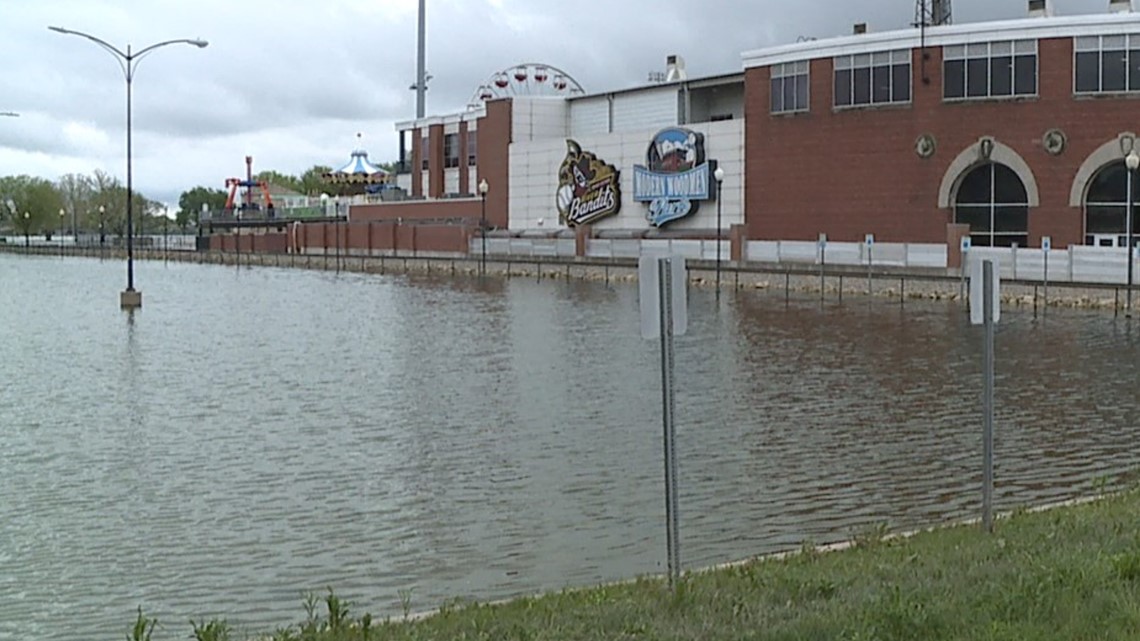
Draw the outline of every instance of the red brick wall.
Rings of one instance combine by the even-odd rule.
[[[509,161],[509,147],[511,142],[512,110],[512,102],[508,98],[486,102],[486,116],[479,121],[477,132],[477,175],[479,180],[487,179],[489,187],[487,198],[487,220],[490,225],[501,228],[508,227]]]
[[[297,235],[299,247],[319,252],[327,248],[329,253],[334,253],[339,245],[342,250],[368,251],[385,251],[389,250],[466,253],[468,248],[468,240],[477,228],[477,222],[467,225],[402,224],[392,221],[372,221],[345,223],[307,223],[302,225]],[[242,252],[254,251],[263,252],[286,251],[287,237],[282,234],[272,234],[256,241],[250,236],[242,238]],[[211,238],[211,248],[234,252],[235,236],[216,235]]]
[[[480,201],[471,199],[449,199],[445,200],[390,203],[382,203],[367,205],[355,205],[351,207],[350,217],[353,222],[411,220],[420,220],[434,218],[464,218],[477,222],[480,216]]]
[[[1124,131],[1138,129],[1135,100],[1107,98],[1074,98],[1072,39],[1065,38],[1039,41],[1039,97],[1031,99],[942,103],[941,49],[932,48],[927,62],[928,86],[921,82],[921,51],[913,52],[913,102],[908,105],[834,111],[832,59],[811,62],[810,114],[771,115],[769,69],[755,68],[746,71],[746,214],[749,239],[815,240],[822,231],[833,241],[858,241],[871,232],[879,242],[947,242],[947,224],[953,222],[952,209],[937,208],[938,191],[947,168],[962,151],[987,134],[1018,152],[1030,166],[1040,191],[1040,207],[1030,209],[1030,245],[1038,246],[1042,235],[1051,235],[1056,248],[1083,241],[1084,211],[1069,206],[1069,196],[1076,173],[1089,154]],[[1044,151],[1040,141],[1046,130],[1062,128],[1070,143],[1062,155],[1054,157]],[[923,160],[914,153],[916,138],[925,133],[934,134],[938,149],[932,158]]]

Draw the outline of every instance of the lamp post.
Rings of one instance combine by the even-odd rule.
[[[100,249],[100,257],[104,258],[105,231],[104,226],[105,208],[103,205],[99,205],[99,227]]]
[[[168,260],[168,224],[169,220],[168,213],[168,207],[164,206],[163,227],[164,245],[163,243],[164,255],[164,262]]]
[[[164,46],[178,44],[186,44],[204,48],[209,44],[205,41],[198,39],[177,39],[164,41],[153,44],[134,52],[128,43],[125,53],[107,42],[89,34],[49,25],[48,29],[62,34],[79,36],[95,43],[116,57],[124,74],[127,89],[126,112],[127,203],[127,289],[120,295],[120,303],[122,308],[134,308],[141,307],[141,292],[137,292],[134,287],[133,268],[133,219],[132,166],[131,110],[131,92],[132,82],[139,63],[146,55]]]
[[[481,253],[481,260],[480,273],[485,275],[486,261],[486,234],[487,230],[486,215],[486,200],[489,189],[489,185],[486,179],[481,179],[478,185],[478,189],[481,199],[481,214],[480,221],[482,250]]]
[[[25,247],[30,249],[30,239],[29,235],[30,221],[30,213],[26,211],[24,213],[24,223]]]
[[[59,211],[59,231],[60,233],[58,241],[60,250],[60,255],[62,259],[63,256],[63,245],[64,223],[65,211],[62,207]]]
[[[716,247],[716,296],[718,300],[720,296],[721,262],[722,226],[722,186],[725,175],[724,169],[718,166],[714,172],[717,188],[717,224]]]
[[[1126,318],[1132,318],[1132,293],[1134,278],[1134,254],[1135,250],[1133,214],[1134,210],[1133,185],[1133,175],[1140,166],[1140,154],[1134,149],[1127,154],[1125,160],[1128,176],[1126,229],[1128,270],[1127,274],[1127,288]]]

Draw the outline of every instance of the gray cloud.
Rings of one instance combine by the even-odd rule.
[[[102,170],[124,175],[125,83],[112,57],[88,41],[47,31],[48,24],[90,32],[122,48],[130,41],[136,48],[169,38],[205,38],[209,48],[169,47],[142,60],[134,87],[135,179],[140,191],[171,202],[183,190],[199,184],[221,187],[225,177],[241,172],[244,155],[255,155],[256,168],[299,173],[311,165],[345,162],[360,130],[374,160],[390,160],[398,153],[394,123],[414,117],[414,99],[416,0],[244,0],[0,0],[0,110],[18,110],[24,117],[0,119],[0,174],[31,173],[53,178],[64,172]],[[567,70],[592,93],[644,83],[649,72],[663,70],[665,55],[682,54],[693,76],[739,71],[742,51],[793,42],[800,36],[826,37],[850,33],[851,24],[864,21],[875,31],[905,28],[914,19],[912,0],[707,0],[697,3],[674,0],[630,0],[602,3],[569,3],[552,0],[428,0],[429,113],[462,111],[477,87],[496,71],[523,62],[545,62]],[[1024,0],[955,0],[956,23],[1023,16]],[[1108,0],[1057,0],[1058,14],[1105,12]]]

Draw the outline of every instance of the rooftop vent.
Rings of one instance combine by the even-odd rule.
[[[666,81],[669,82],[684,80],[688,79],[684,59],[680,56],[675,54],[667,56],[666,73]]]
[[[1132,4],[1131,0],[1109,0],[1109,11],[1115,13],[1132,12]]]
[[[867,23],[856,23],[853,27],[853,35],[860,35],[867,33]]]
[[[1052,15],[1052,8],[1049,0],[1028,0],[1028,13],[1030,17],[1047,17]]]

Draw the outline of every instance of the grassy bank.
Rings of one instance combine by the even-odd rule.
[[[660,580],[644,579],[631,583],[523,599],[502,605],[443,606],[438,615],[416,621],[373,621],[330,595],[309,601],[307,622],[271,634],[273,640],[337,641],[363,639],[433,640],[689,640],[766,639],[929,640],[1138,639],[1140,630],[1140,492],[1132,491],[1083,505],[1035,513],[1020,512],[998,522],[991,536],[974,525],[941,529],[907,538],[889,538],[869,533],[844,552],[823,553],[806,546],[801,554],[687,576],[674,596]],[[194,636],[205,641],[228,638],[225,626],[216,622],[212,631],[197,623]]]

